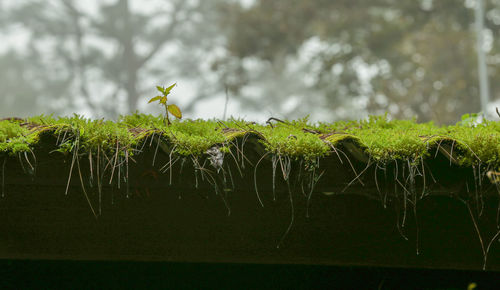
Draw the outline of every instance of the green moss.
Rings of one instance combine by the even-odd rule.
[[[26,135],[28,134],[28,130],[23,127],[17,122],[13,122],[6,120],[2,121],[0,121],[0,142],[2,143],[6,142],[11,139]]]
[[[11,121],[5,120],[0,122],[0,152],[7,152],[13,154],[20,152],[25,152],[30,150],[30,145],[34,140],[33,136],[30,136],[29,130],[24,127],[17,121]]]
[[[464,126],[462,122],[452,126],[442,127],[435,126],[432,122],[420,124],[407,120],[388,120],[386,116],[371,116],[368,120],[344,122],[337,122],[333,124],[320,124],[318,128],[324,133],[337,132],[324,140],[337,144],[348,138],[352,139],[359,143],[372,158],[377,161],[384,161],[400,159],[404,160],[408,159],[412,160],[428,157],[431,151],[442,144],[446,143],[452,146],[460,155],[458,161],[463,165],[471,165],[481,162],[485,164],[499,164],[500,145],[499,122],[489,122],[472,126]]]
[[[500,163],[500,122],[487,122],[473,126],[465,126],[459,125],[446,127],[447,131],[450,138],[454,139],[459,144],[462,155],[461,154],[460,162],[465,165],[478,164],[476,163],[499,165]]]
[[[328,145],[320,139],[318,135],[309,133],[304,131],[304,124],[298,123],[278,123],[274,127],[266,126],[258,126],[257,130],[261,133],[263,138],[262,142],[267,150],[276,154],[289,156],[296,159],[301,158],[312,161],[318,157],[326,156],[329,149]]]
[[[114,151],[118,148],[121,152],[128,150],[133,153],[132,149],[152,135],[161,136],[164,142],[171,144],[175,154],[201,156],[212,146],[220,146],[225,150],[231,146],[231,140],[246,134],[255,134],[259,139],[266,151],[296,159],[313,160],[333,153],[331,147],[347,142],[351,142],[373,160],[383,162],[393,160],[416,160],[429,157],[438,148],[444,144],[452,147],[459,163],[465,166],[473,165],[478,163],[497,166],[500,164],[500,122],[487,122],[480,124],[460,122],[454,126],[439,127],[431,123],[420,124],[410,120],[390,120],[385,116],[373,116],[366,120],[356,121],[310,124],[307,119],[280,122],[270,125],[257,124],[235,119],[223,122],[216,120],[194,120],[174,121],[171,126],[166,127],[161,116],[154,116],[136,113],[131,115],[121,116],[117,122],[102,120],[89,120],[77,115],[70,117],[56,118],[44,115],[28,118],[26,123],[6,120],[0,122],[0,152],[14,153],[28,151],[38,142],[39,136],[42,132],[48,132],[59,138],[59,151],[66,152],[74,150],[77,145],[80,152],[100,150]]]
[[[216,121],[211,120],[207,121],[201,120],[186,120],[182,122],[174,121],[170,127],[165,131],[168,137],[173,143],[177,145],[176,152],[182,155],[200,155],[206,152],[208,149],[216,144],[220,144],[225,142],[227,138],[220,130],[216,130],[219,126]]]
[[[145,114],[141,114],[137,112],[135,114],[120,116],[118,122],[123,124],[130,128],[138,128],[149,129],[160,128],[164,126],[164,120],[163,116],[154,116]]]

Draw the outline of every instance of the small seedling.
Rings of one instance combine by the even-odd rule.
[[[148,103],[151,103],[157,101],[165,108],[165,118],[166,124],[168,127],[171,123],[169,118],[169,114],[171,114],[175,117],[179,119],[183,118],[182,117],[182,113],[178,106],[177,106],[173,104],[167,104],[168,97],[167,99],[167,97],[170,93],[174,86],[176,86],[176,82],[174,84],[166,88],[165,88],[161,86],[156,86],[157,90],[163,95],[159,95],[150,99]]]

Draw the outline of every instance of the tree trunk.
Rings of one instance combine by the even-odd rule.
[[[133,31],[133,26],[131,22],[131,15],[128,0],[120,0],[119,4],[121,8],[124,23],[123,28],[123,38],[121,39],[123,47],[123,62],[125,67],[126,75],[124,87],[127,93],[128,112],[134,112],[137,108],[138,95],[137,88],[137,84],[138,62],[136,53],[134,48],[133,39],[134,34]]]

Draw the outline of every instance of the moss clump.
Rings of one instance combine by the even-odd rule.
[[[404,120],[390,120],[385,116],[372,116],[367,120],[360,121],[338,122],[330,124],[321,123],[317,129],[324,133],[334,132],[336,133],[325,138],[334,145],[348,138],[353,139],[376,161],[405,160],[415,160],[421,158],[429,157],[431,151],[446,143],[452,146],[458,155],[458,162],[465,166],[470,166],[478,163],[500,165],[500,122],[488,122],[472,125],[460,122],[455,125],[443,127],[436,126],[432,122],[419,124],[414,121]]]
[[[176,152],[182,155],[202,155],[211,147],[217,144],[224,143],[227,139],[221,130],[216,130],[221,126],[215,121],[211,120],[207,121],[199,120],[187,120],[182,122],[174,121],[168,129],[164,131],[169,139],[176,145],[177,145]]]
[[[319,157],[323,157],[327,155],[329,148],[327,144],[320,139],[318,135],[309,133],[303,130],[306,127],[299,123],[279,123],[272,127],[268,126],[260,126],[256,129],[262,134],[264,147],[269,151],[275,154],[288,156],[297,159],[302,158],[308,161],[312,161]]]
[[[21,125],[20,122],[16,121],[5,120],[0,122],[0,152],[8,152],[12,154],[29,151],[30,150],[30,146],[34,141],[34,137],[29,135],[29,130]]]
[[[396,120],[390,121],[384,116],[371,116],[368,120],[364,121],[355,122],[348,125],[345,131],[350,134],[357,137],[360,143],[364,145],[367,154],[377,161],[388,161],[398,159],[409,159],[414,160],[418,158],[427,156],[429,147],[427,142],[423,141],[422,137],[437,134],[442,130],[431,123],[417,124],[413,121],[403,120]]]
[[[28,130],[23,127],[17,122],[12,122],[8,120],[3,120],[5,121],[0,121],[0,142],[4,143],[11,139],[16,138],[27,135],[28,134]]]
[[[121,152],[127,150],[133,155],[135,147],[152,135],[160,136],[164,144],[169,143],[176,154],[197,156],[205,154],[210,147],[215,146],[226,148],[231,146],[230,141],[245,134],[253,134],[260,138],[265,150],[271,153],[311,161],[332,153],[330,147],[349,141],[354,144],[374,161],[383,162],[394,160],[415,160],[427,157],[444,143],[449,145],[458,157],[458,162],[465,166],[480,164],[498,166],[500,162],[500,122],[489,121],[479,124],[459,123],[452,126],[439,127],[431,123],[420,124],[409,120],[390,120],[385,116],[373,116],[366,120],[357,121],[311,124],[306,119],[278,122],[273,125],[262,125],[234,119],[224,122],[213,120],[195,120],[173,121],[170,127],[165,126],[162,117],[135,113],[131,115],[121,116],[117,122],[102,120],[89,120],[77,115],[71,117],[55,118],[51,116],[38,116],[29,118],[24,122],[13,120],[0,121],[0,152],[13,153],[28,151],[38,142],[39,136],[42,132],[50,132],[59,138],[59,151],[66,152],[72,151],[77,145],[79,151],[109,150],[114,152],[118,148]]]
[[[66,131],[74,134],[74,138],[78,139],[81,150],[86,151],[96,151],[98,147],[105,149],[112,149],[118,146],[130,148],[137,144],[138,140],[128,128],[126,125],[120,122],[116,122],[101,120],[89,120],[78,116],[71,118],[63,118],[59,120],[55,132],[59,134]]]
[[[461,151],[460,162],[464,165],[471,165],[479,163],[497,166],[500,164],[500,122],[484,122],[484,123],[473,125],[459,125],[446,127],[447,135],[458,143]]]

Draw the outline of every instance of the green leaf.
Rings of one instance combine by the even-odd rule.
[[[160,101],[160,104],[166,105],[167,99],[167,97],[165,96],[163,96],[161,97],[159,103]]]
[[[180,119],[182,118],[182,114],[181,111],[178,106],[171,104],[173,105],[168,105],[167,108],[170,113],[177,118]]]
[[[155,102],[153,101],[161,100],[162,96],[157,96],[152,98],[151,98],[148,103]]]
[[[156,86],[157,90],[162,93],[165,94],[165,89],[164,88],[160,86]]]
[[[174,83],[174,84],[165,89],[164,90],[163,92],[166,97],[170,92],[175,85],[176,87],[176,83]]]

